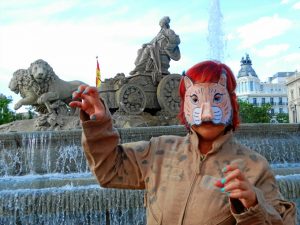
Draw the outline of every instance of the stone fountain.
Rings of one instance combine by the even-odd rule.
[[[111,189],[105,189],[101,188],[89,170],[80,143],[81,129],[69,131],[21,132],[0,133],[0,224],[102,224],[145,224],[145,210],[143,204],[143,191]],[[274,170],[280,189],[285,198],[295,201],[300,208],[300,124],[243,124],[235,135],[244,144],[255,149],[266,157]],[[167,126],[169,127],[119,128],[121,142],[126,142],[142,140],[148,140],[153,136],[159,136],[165,134],[185,135],[186,131],[183,126]]]
[[[11,124],[0,127],[0,171],[0,224],[10,225],[21,224],[37,224],[52,225],[63,224],[138,225],[146,224],[143,191],[132,190],[106,189],[101,188],[89,170],[86,160],[81,147],[81,132],[78,117],[75,112],[70,111],[67,106],[69,98],[78,85],[78,81],[67,82],[68,90],[54,89],[65,85],[65,81],[59,79],[49,64],[42,60],[37,60],[26,70],[22,69],[15,72],[14,76],[9,85],[11,90],[21,94],[22,98],[15,106],[15,110],[22,105],[32,105],[40,113],[45,114],[34,120]],[[150,43],[165,44],[156,42],[162,38],[155,38],[138,52],[144,60],[137,60],[129,78],[125,78],[125,74],[118,74],[115,78],[105,81],[100,91],[115,115],[115,121],[128,121],[124,116],[124,111],[130,114],[134,125],[141,125],[150,126],[155,123],[167,125],[173,119],[178,106],[176,86],[181,75],[168,73],[170,59],[177,60],[181,57],[178,47],[180,40],[167,26],[170,21],[165,17],[160,26],[174,36],[175,43],[172,44],[178,55],[172,57],[165,54],[152,58],[148,48]],[[293,201],[300,207],[300,124],[257,124],[247,125],[243,124],[236,135],[242,143],[258,151],[268,159],[275,173],[281,191],[284,197]],[[184,126],[172,125],[173,126],[124,128],[119,128],[121,143],[142,140],[148,140],[152,137],[167,134],[186,135]],[[157,115],[158,120],[150,121],[144,117],[139,117],[139,113],[145,114],[149,117],[161,110]],[[217,19],[216,23],[210,23],[212,35],[217,35],[221,32],[212,32],[220,26]],[[221,60],[223,52],[211,57]],[[210,43],[216,42],[213,36],[209,36]],[[218,44],[216,49],[223,49],[223,45]],[[57,98],[65,93],[69,93],[63,98]],[[124,127],[133,125],[129,124],[118,124]],[[221,14],[217,11],[217,18],[221,19]],[[218,1],[214,0],[213,4],[218,6]],[[26,86],[29,79],[31,86]],[[27,132],[20,130],[26,128]]]

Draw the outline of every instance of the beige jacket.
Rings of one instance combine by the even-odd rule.
[[[137,189],[146,189],[147,224],[179,225],[184,224],[188,225],[221,224],[227,225],[236,224],[246,225],[259,224],[282,224],[291,225],[295,224],[295,204],[283,200],[278,190],[274,176],[265,158],[253,151],[237,143],[233,138],[231,133],[224,135],[213,143],[213,148],[204,158],[200,156],[198,148],[198,138],[194,132],[184,137],[174,136],[163,136],[153,138],[149,141],[142,141],[118,145],[119,136],[116,130],[112,126],[111,118],[108,112],[105,118],[101,121],[90,121],[82,111],[81,114],[83,130],[82,141],[85,153],[91,169],[102,187]],[[240,163],[242,169],[250,181],[255,187],[258,202],[256,206],[247,210],[240,206],[239,201],[229,200],[229,197],[213,185],[215,179],[223,178],[222,168],[234,160]]]

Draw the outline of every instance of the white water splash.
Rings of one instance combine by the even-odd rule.
[[[208,26],[208,34],[207,38],[208,44],[208,58],[212,60],[217,60],[221,62],[223,62],[224,58],[225,38],[224,39],[223,24],[223,16],[220,9],[220,4],[219,0],[211,0],[210,5],[209,15]]]

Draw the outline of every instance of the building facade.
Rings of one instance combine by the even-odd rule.
[[[238,73],[237,80],[237,89],[236,91],[238,98],[242,100],[252,104],[258,106],[269,103],[272,107],[270,112],[274,115],[280,113],[288,113],[288,107],[287,88],[285,84],[287,77],[294,73],[292,72],[280,72],[276,74],[269,78],[268,82],[261,82],[255,71],[252,67],[252,62],[248,54],[246,54],[246,58],[242,57],[241,62],[241,68]]]
[[[288,104],[289,122],[292,123],[300,123],[300,72],[298,72],[291,76],[289,77],[286,82],[287,87],[288,99]]]

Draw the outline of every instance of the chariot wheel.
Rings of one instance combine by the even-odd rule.
[[[146,95],[142,88],[140,86],[133,84],[125,84],[125,85],[121,87],[117,94],[117,103],[119,104],[119,108],[126,112],[126,113],[135,115],[139,114],[143,112],[146,106]]]
[[[171,115],[175,116],[179,113],[180,107],[179,86],[180,81],[181,79],[181,75],[177,74],[171,74],[166,76],[160,81],[160,82],[157,89],[157,97],[160,107]]]

